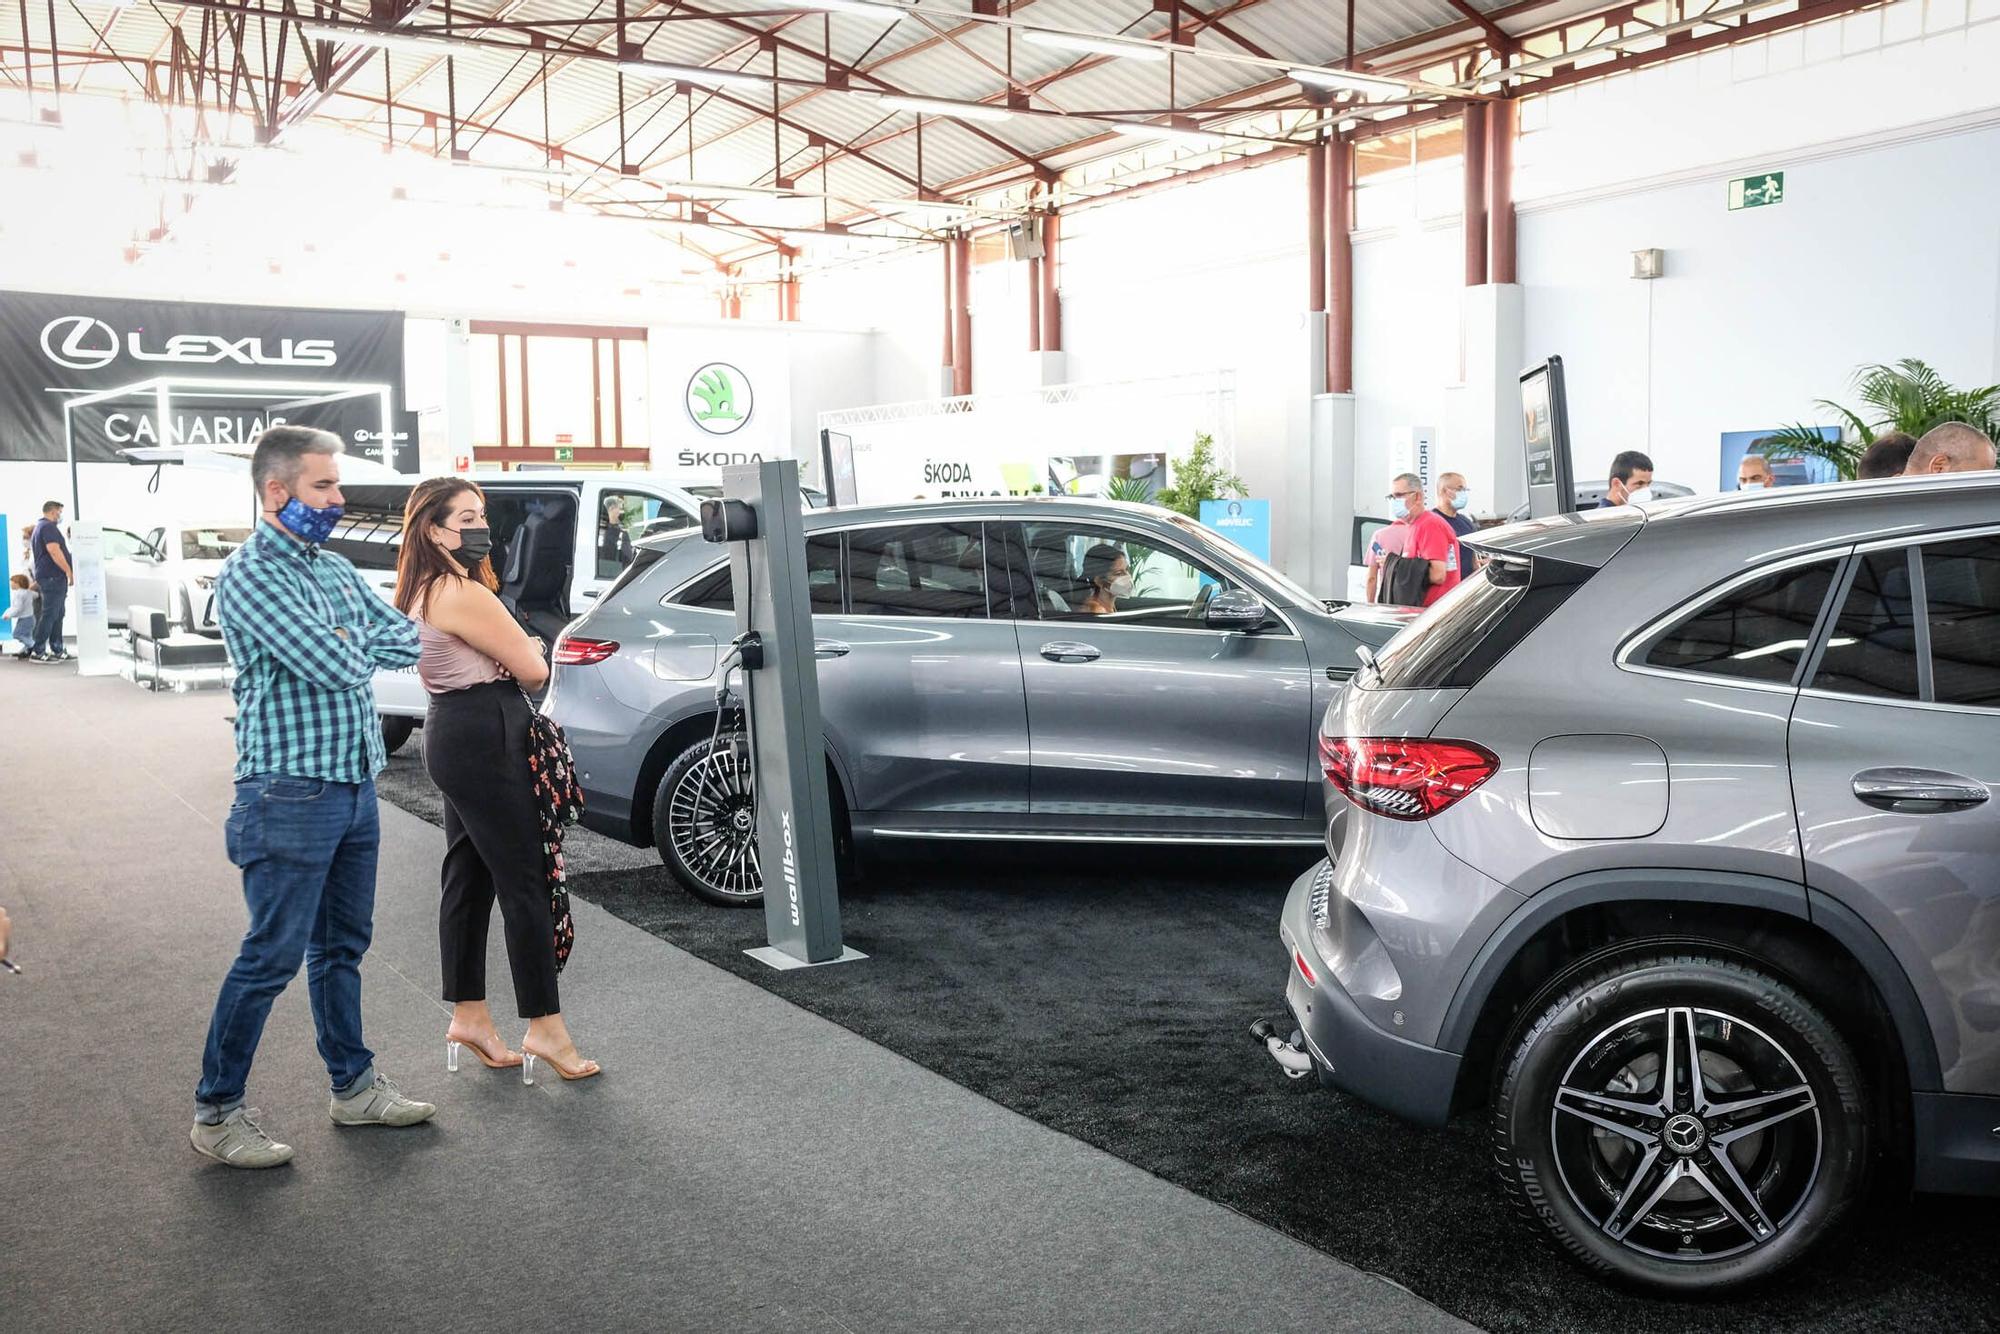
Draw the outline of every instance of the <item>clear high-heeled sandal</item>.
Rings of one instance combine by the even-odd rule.
[[[511,1059],[496,1061],[478,1044],[447,1037],[447,1071],[454,1074],[458,1070],[460,1049],[469,1047],[488,1069],[510,1069],[523,1064],[523,1058],[508,1052]]]
[[[533,1085],[535,1065],[539,1060],[555,1070],[566,1082],[594,1077],[602,1072],[602,1068],[595,1060],[581,1059],[576,1066],[567,1066],[550,1056],[532,1051],[524,1041],[522,1051],[523,1085]]]

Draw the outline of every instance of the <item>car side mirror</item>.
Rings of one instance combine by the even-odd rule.
[[[1257,595],[1246,590],[1237,589],[1220,591],[1210,598],[1204,610],[1204,621],[1207,628],[1217,630],[1251,632],[1261,628],[1270,617],[1269,609]]]

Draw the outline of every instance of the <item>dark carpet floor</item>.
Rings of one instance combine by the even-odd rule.
[[[2000,1330],[2000,1211],[1991,1200],[1880,1201],[1855,1236],[1751,1299],[1725,1304],[1674,1304],[1612,1290],[1574,1269],[1511,1216],[1493,1182],[1481,1123],[1469,1117],[1438,1133],[1414,1128],[1310,1082],[1288,1083],[1245,1033],[1251,1019],[1280,1013],[1285,961],[1274,932],[1281,901],[1299,860],[1094,851],[1082,857],[982,848],[950,863],[876,859],[843,901],[846,942],[872,957],[864,964],[775,973],[741,953],[763,942],[762,913],[707,907],[678,890],[658,867],[583,874],[572,886],[581,898],[990,1098],[1412,1290],[1465,1319],[1497,1331]],[[392,778],[384,795],[413,802]]]

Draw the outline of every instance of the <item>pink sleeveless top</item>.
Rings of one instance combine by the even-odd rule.
[[[500,664],[459,637],[436,628],[417,618],[421,651],[418,669],[421,681],[427,692],[437,694],[469,688],[501,679],[504,673]]]

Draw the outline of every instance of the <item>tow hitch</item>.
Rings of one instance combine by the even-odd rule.
[[[1295,1028],[1291,1032],[1289,1038],[1283,1037],[1270,1019],[1261,1019],[1249,1026],[1252,1039],[1266,1049],[1288,1079],[1297,1080],[1305,1077],[1313,1072],[1313,1058],[1305,1046],[1303,1032]]]

